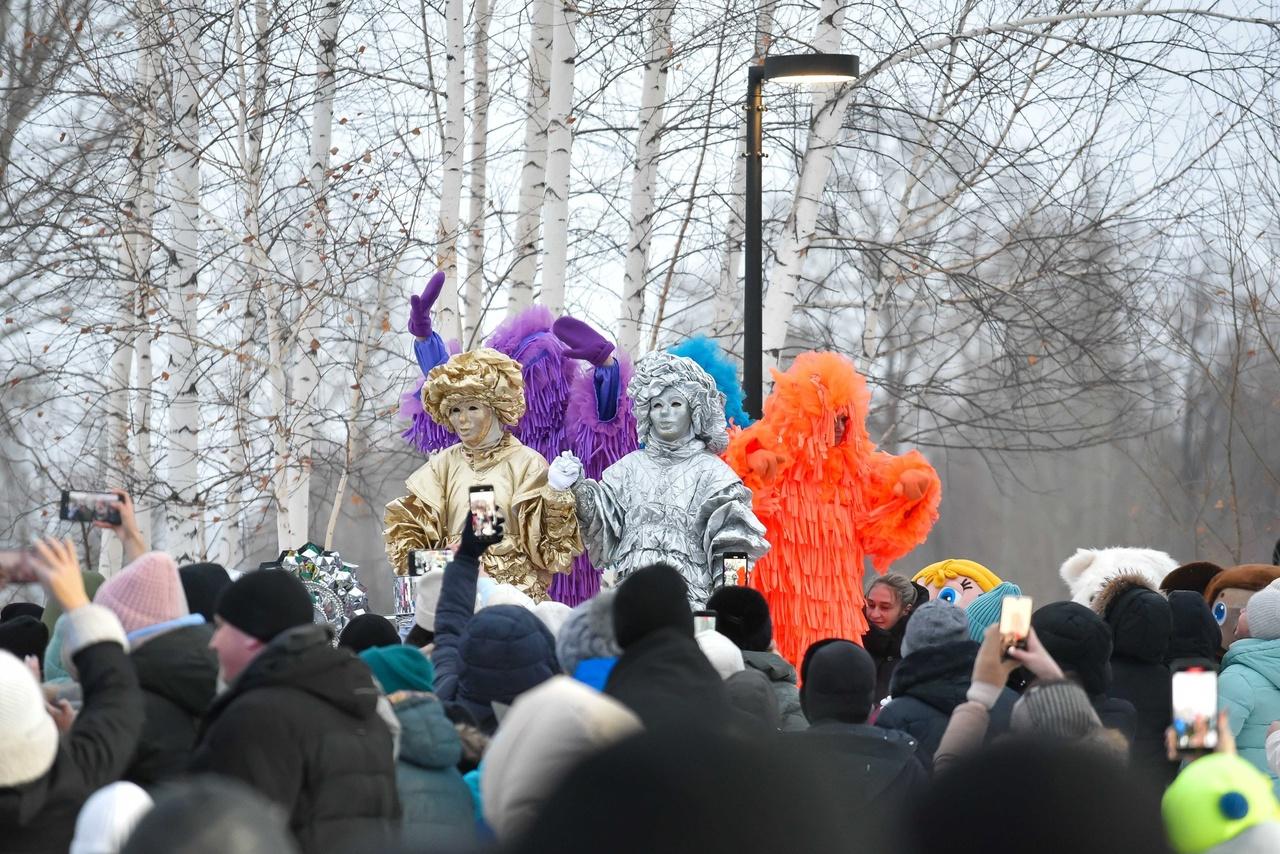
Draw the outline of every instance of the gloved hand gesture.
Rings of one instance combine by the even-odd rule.
[[[548,483],[554,490],[565,490],[570,488],[584,476],[584,469],[580,460],[569,451],[564,451],[551,463],[548,473]]]
[[[493,534],[488,536],[481,536],[475,532],[474,515],[469,513],[461,532],[461,538],[457,553],[479,560],[489,547],[500,541],[504,535],[504,527],[505,519],[500,512],[496,516],[493,525]]]
[[[919,501],[927,491],[931,479],[924,471],[908,469],[902,472],[893,488],[893,495],[912,501]]]
[[[584,360],[598,367],[609,364],[615,346],[607,339],[585,322],[567,316],[556,319],[552,328],[554,333],[567,347],[566,355],[572,358]]]
[[[417,338],[424,339],[430,337],[432,332],[431,309],[442,291],[446,278],[445,271],[437,271],[429,280],[422,293],[410,296],[410,314],[408,326],[408,331]]]

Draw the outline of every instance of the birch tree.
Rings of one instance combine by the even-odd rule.
[[[525,130],[515,226],[515,257],[509,279],[508,299],[509,313],[516,313],[532,305],[539,256],[538,247],[542,224],[542,211],[546,175],[549,93],[549,80],[554,38],[554,10],[559,0],[533,0],[529,54],[528,85],[525,108]]]
[[[555,314],[563,312],[565,299],[565,285],[568,269],[568,231],[570,182],[573,136],[573,122],[574,74],[577,57],[576,31],[578,12],[575,0],[555,0],[553,7],[553,23],[554,39],[551,67],[547,145],[546,183],[543,210],[544,221],[542,283],[539,301]]]
[[[640,332],[644,317],[650,243],[655,205],[655,190],[668,76],[668,64],[672,52],[671,37],[671,20],[674,10],[674,0],[663,0],[654,7],[650,17],[650,37],[645,59],[636,145],[636,157],[630,196],[630,236],[628,240],[619,325],[619,345],[624,352],[640,355]]]
[[[446,283],[433,314],[439,332],[446,340],[463,338],[458,291],[457,241],[459,228],[463,174],[465,87],[464,0],[446,0],[447,53],[446,58],[446,96],[447,100],[443,157],[443,179],[440,200],[436,247],[436,263],[446,274]]]
[[[488,115],[490,102],[488,60],[488,46],[490,18],[489,0],[476,0],[474,11],[473,73],[472,77],[473,95],[471,109],[472,125],[469,152],[470,174],[468,208],[467,273],[465,283],[465,347],[472,347],[477,343],[484,322],[485,242],[487,194],[486,179],[486,160],[488,140]]]

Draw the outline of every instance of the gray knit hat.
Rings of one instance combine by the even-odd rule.
[[[924,604],[910,616],[901,644],[901,652],[904,657],[918,650],[970,641],[968,621],[965,609],[936,599]]]
[[[605,590],[586,602],[577,606],[563,623],[557,634],[556,651],[563,673],[572,676],[581,661],[593,658],[609,658],[619,656],[622,652],[616,641],[613,622],[613,602],[616,590]]]
[[[1033,685],[1014,705],[1010,720],[1010,730],[1016,733],[1040,735],[1066,739],[1079,739],[1089,737],[1102,729],[1102,724],[1083,689],[1068,680]]]
[[[1280,579],[1277,579],[1261,590],[1257,591],[1248,601],[1245,608],[1248,623],[1249,635],[1254,638],[1265,640],[1272,640],[1280,638]]]

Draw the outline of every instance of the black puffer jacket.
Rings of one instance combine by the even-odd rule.
[[[915,740],[905,733],[872,726],[820,720],[804,731],[784,734],[784,744],[796,750],[817,787],[837,793],[842,805],[858,813],[874,806],[877,812],[896,811],[904,807],[928,783],[928,776],[920,760]]]
[[[315,624],[293,628],[276,637],[213,704],[207,714],[191,771],[221,774],[239,779],[283,806],[290,815],[290,826],[304,852],[338,851],[358,844],[361,850],[375,850],[398,829],[400,816],[391,733],[377,712],[378,692],[368,667],[348,650],[332,648],[328,629]]]
[[[125,778],[146,788],[184,773],[195,747],[200,718],[206,713],[215,696],[218,667],[216,655],[207,647],[213,630],[207,624],[181,628],[151,639],[130,654],[143,693],[144,707],[144,724],[137,751]]]
[[[132,667],[122,646],[124,634],[116,618],[100,606],[87,605],[69,612],[65,640],[83,686],[83,706],[68,735],[61,737],[51,769],[40,778],[20,786],[0,789],[0,849],[9,854],[65,854],[69,848],[81,806],[94,791],[120,778],[133,755],[142,721],[142,699]]]
[[[1113,644],[1110,628],[1102,618],[1087,607],[1074,602],[1065,601],[1048,604],[1035,611],[1032,617],[1032,626],[1045,649],[1067,675],[1083,687],[1104,726],[1119,731],[1131,744],[1137,730],[1137,712],[1131,703],[1110,695],[1113,678],[1111,659]]]
[[[1171,672],[1165,662],[1172,632],[1172,614],[1168,601],[1141,580],[1121,576],[1107,584],[1095,599],[1095,606],[1112,630],[1113,650],[1111,661],[1113,679],[1110,696],[1133,703],[1137,714],[1137,726],[1131,748],[1131,764],[1138,770],[1155,775],[1157,779],[1167,783],[1176,775],[1177,765],[1168,762],[1163,734],[1169,723],[1171,711]]]
[[[881,710],[875,721],[877,727],[901,731],[913,737],[918,744],[916,753],[926,770],[932,769],[932,760],[955,707],[966,700],[979,645],[970,640],[944,646],[930,647],[915,651],[903,658],[895,671],[891,689],[892,699]],[[1006,687],[992,710],[988,738],[1007,731],[1012,706],[1018,697]]]
[[[604,692],[631,708],[649,730],[671,727],[682,728],[695,725],[723,728],[731,721],[731,709],[723,681],[691,636],[677,628],[659,628],[628,646],[609,675]]]

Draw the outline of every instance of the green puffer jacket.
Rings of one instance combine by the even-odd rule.
[[[396,780],[403,812],[403,837],[408,842],[425,851],[465,849],[476,842],[476,824],[471,792],[456,767],[462,753],[462,745],[458,734],[438,699],[431,694],[402,692],[393,696],[393,707],[401,726],[400,754],[396,769]]]

